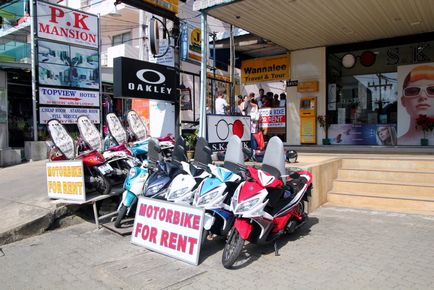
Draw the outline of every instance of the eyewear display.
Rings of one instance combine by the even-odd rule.
[[[419,87],[408,87],[404,89],[404,96],[409,97],[418,97],[421,93],[422,89],[423,89],[428,97],[433,98],[434,98],[434,85],[429,85],[431,86]]]

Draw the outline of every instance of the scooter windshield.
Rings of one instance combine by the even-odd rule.
[[[106,117],[107,124],[109,129],[110,133],[116,141],[119,144],[123,144],[127,143],[128,139],[127,138],[127,132],[126,132],[117,116],[113,113],[109,113]]]
[[[90,120],[87,116],[80,116],[77,120],[77,124],[80,134],[80,135],[84,141],[92,150],[96,150],[99,152],[103,151],[102,150],[102,141],[99,132],[95,126]]]
[[[129,111],[127,115],[127,120],[130,128],[137,140],[141,140],[147,138],[147,132],[146,127],[144,122],[138,114],[134,111]]]
[[[47,126],[49,133],[54,144],[66,157],[71,160],[75,158],[75,150],[74,141],[65,129],[63,125],[56,119],[48,120]]]

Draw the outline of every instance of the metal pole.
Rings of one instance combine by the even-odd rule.
[[[37,25],[36,8],[36,1],[32,0],[30,4],[30,15],[32,19],[31,26],[30,38],[31,48],[31,57],[32,63],[31,68],[32,90],[32,101],[33,123],[33,136],[34,141],[38,141],[37,120],[37,95],[36,72],[36,60],[37,62],[35,50],[37,38],[36,40],[35,33],[36,33],[35,29]]]
[[[99,71],[99,96],[100,122],[100,134],[104,139],[104,132],[103,127],[104,123],[103,102],[102,78],[102,76],[101,57],[102,49],[102,40],[101,35],[100,22],[101,18],[99,12],[97,16],[97,20],[98,26],[97,24],[98,30],[98,43],[99,63],[98,67]]]
[[[216,34],[214,31],[211,35],[213,40],[213,65],[212,72],[213,70],[212,88],[212,108],[213,108],[212,112],[215,113],[216,113],[215,108],[216,88],[216,48],[215,44]]]
[[[234,44],[233,29],[233,25],[230,25],[230,91],[229,102],[231,105],[231,111],[235,111],[235,106],[234,87],[234,73],[235,59]]]
[[[140,60],[144,60],[144,38],[145,20],[145,13],[143,10],[139,10],[139,58]]]
[[[206,138],[206,91],[207,73],[206,75],[207,69],[207,50],[208,44],[207,21],[207,15],[205,11],[201,11],[201,57],[200,90],[200,106],[199,137],[203,137]]]

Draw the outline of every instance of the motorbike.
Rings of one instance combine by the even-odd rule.
[[[50,161],[63,160],[70,160],[79,159],[83,161],[83,169],[86,192],[94,190],[102,194],[108,194],[111,190],[111,184],[107,177],[113,172],[113,168],[107,163],[103,155],[95,150],[84,152],[78,156],[77,154],[78,150],[77,145],[59,121],[55,119],[52,119],[47,122],[47,127],[53,143],[50,148],[49,157]]]
[[[81,139],[83,140],[86,146],[92,150],[95,150],[102,153],[108,164],[110,164],[114,170],[113,174],[115,178],[114,181],[116,183],[123,182],[130,168],[140,165],[140,160],[139,160],[131,155],[130,151],[126,148],[124,144],[109,148],[102,152],[102,141],[99,132],[95,126],[90,120],[87,116],[83,115],[77,119],[77,124],[80,134]]]
[[[194,193],[193,206],[204,208],[206,217],[203,231],[202,242],[204,242],[206,237],[211,233],[221,236],[226,236],[228,232],[233,226],[234,216],[228,209],[230,199],[236,188],[243,178],[245,169],[244,164],[243,146],[240,138],[234,135],[229,140],[227,147],[223,167],[209,165],[212,176],[203,180]]]
[[[269,142],[265,153],[261,169],[248,167],[248,179],[238,186],[231,200],[230,209],[236,217],[233,228],[229,232],[223,252],[222,263],[225,268],[231,268],[239,256],[246,240],[252,243],[261,244],[274,242],[275,254],[279,255],[276,241],[280,236],[293,232],[305,223],[307,218],[304,208],[304,203],[310,194],[312,187],[312,176],[310,172],[299,169],[294,170],[286,174],[285,165],[285,154],[282,141],[277,137],[272,137]]]

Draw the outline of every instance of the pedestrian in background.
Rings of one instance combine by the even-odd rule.
[[[228,104],[225,99],[224,95],[222,91],[218,91],[218,96],[215,101],[215,110],[216,114],[221,115],[225,115],[228,108]]]

